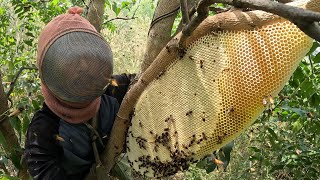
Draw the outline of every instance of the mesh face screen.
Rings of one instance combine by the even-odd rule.
[[[112,59],[112,53],[110,47],[104,40],[97,36],[86,32],[71,32],[57,39],[49,48],[44,58],[42,68],[42,76],[43,80],[51,91],[57,96],[62,99],[69,102],[87,102],[92,100],[104,93],[105,87],[109,82],[112,71],[113,64]]]
[[[263,101],[268,97],[277,95],[297,67],[300,61],[312,46],[312,40],[303,33],[293,24],[285,20],[279,19],[254,30],[232,31],[226,31],[218,33],[212,33],[202,37],[189,46],[185,55],[182,59],[178,59],[157,79],[152,82],[141,95],[135,107],[135,114],[132,120],[132,125],[129,130],[127,140],[127,150],[129,162],[136,171],[151,177],[158,177],[170,175],[180,170],[186,169],[191,162],[201,159],[228,143],[253,123],[265,108]]]

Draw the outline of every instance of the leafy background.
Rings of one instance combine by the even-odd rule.
[[[274,107],[265,111],[248,130],[235,140],[230,163],[227,168],[213,171],[208,174],[205,169],[193,166],[181,175],[186,179],[318,179],[320,175],[320,123],[319,119],[320,105],[320,82],[320,45],[317,41],[313,45],[290,80],[275,100]],[[75,5],[85,7],[89,1],[75,0],[0,0],[0,69],[3,75],[3,85],[6,91],[10,90],[10,85],[18,71],[23,67],[35,67],[36,59],[37,38],[41,30],[53,17],[66,12],[67,8]],[[102,33],[111,45],[114,55],[114,74],[138,72],[144,53],[144,48],[146,43],[148,28],[152,18],[156,2],[151,0],[106,0],[105,22]],[[20,107],[25,110],[17,116],[11,117],[10,121],[19,139],[21,145],[23,148],[26,131],[34,112],[40,109],[43,101],[40,90],[40,83],[37,70],[23,70],[18,79],[10,96],[10,112]],[[3,150],[9,142],[5,141],[0,131],[0,171],[2,179],[15,179],[19,166],[19,157],[9,159],[7,154]],[[116,17],[124,17],[131,20],[114,20],[106,22]],[[174,29],[181,19],[177,18]]]

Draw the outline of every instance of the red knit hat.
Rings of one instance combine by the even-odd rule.
[[[90,102],[82,103],[67,102],[56,96],[48,87],[43,78],[43,70],[42,66],[46,53],[51,45],[60,37],[69,33],[74,32],[84,32],[99,36],[102,40],[103,38],[88,21],[84,18],[79,15],[83,12],[83,9],[78,7],[71,7],[66,14],[60,15],[55,18],[50,22],[46,26],[42,31],[38,42],[37,63],[39,70],[41,81],[42,92],[44,96],[45,102],[50,109],[57,115],[68,122],[73,123],[81,123],[86,121],[90,119],[98,112],[100,105],[101,98],[100,96]]]

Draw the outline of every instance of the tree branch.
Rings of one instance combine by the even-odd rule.
[[[149,31],[148,36],[147,44],[145,52],[144,59],[141,66],[141,72],[144,72],[153,61],[159,53],[164,46],[168,43],[171,38],[171,32],[174,21],[178,12],[180,8],[180,1],[178,0],[160,0],[154,14],[154,17],[151,23]]]
[[[189,21],[189,23],[191,18],[192,18],[196,11],[195,4],[196,4],[198,0],[188,0],[187,3],[188,7]],[[181,31],[185,24],[183,24],[182,20],[181,20],[175,32],[171,37],[174,37]]]
[[[117,17],[110,19],[103,23],[106,24],[112,21],[117,20],[132,20],[138,18],[136,17],[132,16],[134,17],[128,17],[130,18],[126,17]]]
[[[14,89],[15,83],[16,85],[17,80],[22,72],[22,71],[26,69],[31,70],[37,70],[37,68],[35,67],[21,67],[17,73],[15,74],[14,79],[10,84],[10,88],[6,94],[6,98],[8,98],[10,96]]]
[[[9,157],[16,167],[20,169],[19,178],[23,180],[28,179],[28,177],[27,168],[25,163],[21,164],[20,165],[20,160],[22,156],[22,150],[20,144],[13,128],[11,125],[10,121],[8,121],[8,101],[2,85],[2,76],[0,71],[0,124],[0,131],[4,137],[5,141],[2,145],[2,146],[5,151],[5,152]]]
[[[278,0],[278,2],[283,3],[288,3],[294,1],[292,0]]]
[[[183,25],[185,25],[189,23],[190,22],[189,17],[189,13],[187,4],[187,0],[180,0],[180,7],[182,14],[182,21]]]
[[[193,31],[208,15],[208,6],[214,3],[224,3],[238,7],[243,8],[249,8],[269,12],[280,16],[287,19],[295,24],[304,32],[312,38],[320,42],[320,28],[319,24],[320,18],[320,13],[309,10],[304,9],[268,0],[201,0],[197,8],[198,15],[194,18],[191,21],[183,30],[183,35],[179,43],[180,49],[184,47],[185,36],[190,36]]]
[[[135,15],[140,5],[140,1],[137,3],[139,3],[137,7],[134,11],[133,15],[130,17],[117,17],[110,19],[103,23],[104,24],[106,24],[112,21],[117,20],[130,20],[138,18],[135,16]]]
[[[104,14],[105,2],[105,0],[91,0],[89,6],[89,8],[87,16],[88,21],[93,25],[98,32],[100,32],[101,31]]]

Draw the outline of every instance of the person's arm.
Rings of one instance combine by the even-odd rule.
[[[117,99],[117,100],[120,105],[126,93],[131,82],[135,76],[137,74],[122,74],[120,75],[113,75],[112,78],[113,79],[115,80],[117,85],[114,85],[110,84],[107,89],[105,93],[106,95],[111,96]]]
[[[35,180],[39,179],[44,180],[62,180],[67,179],[66,175],[62,167],[61,163],[63,156],[63,150],[55,136],[58,135],[59,129],[59,119],[46,107],[36,113],[30,125],[29,126],[26,138],[25,151],[25,156],[28,168],[30,174]]]

